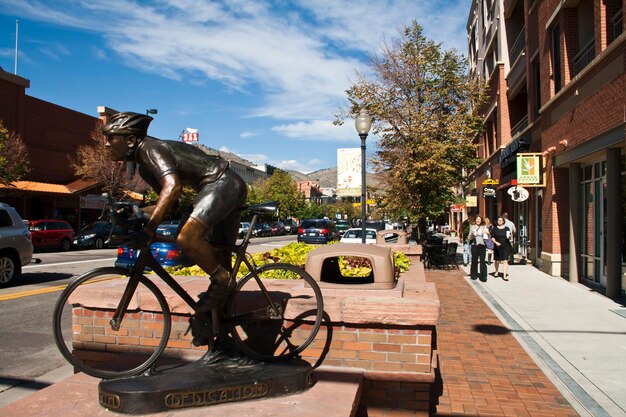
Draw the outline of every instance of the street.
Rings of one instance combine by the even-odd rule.
[[[59,293],[73,278],[91,269],[113,265],[117,255],[117,249],[92,250],[75,250],[67,252],[53,252],[35,253],[33,257],[41,259],[41,264],[32,263],[23,267],[23,273],[20,279],[13,284],[0,290],[0,331],[2,335],[0,339],[0,407],[16,399],[7,399],[9,393],[13,388],[32,381],[43,375],[56,371],[64,367],[70,372],[69,367],[57,349],[52,336],[52,312]],[[251,253],[270,250],[295,241],[295,235],[279,237],[254,238],[248,248]]]

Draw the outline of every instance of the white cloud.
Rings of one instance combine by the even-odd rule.
[[[332,121],[328,120],[312,120],[274,126],[271,130],[287,137],[301,140],[314,141],[328,141],[355,142],[359,140],[358,136],[353,125],[349,120],[341,126],[333,125]]]
[[[389,40],[397,35],[397,29],[416,19],[424,25],[427,33],[450,38],[442,39],[451,46],[465,47],[465,35],[458,39],[458,33],[463,34],[469,6],[467,0],[440,1],[436,0],[367,0],[350,2],[297,0],[277,3],[243,0],[223,2],[184,0],[165,0],[145,6],[132,1],[112,0],[104,3],[93,0],[48,2],[39,0],[3,0],[4,7],[31,18],[99,33],[103,36],[109,49],[122,56],[127,64],[177,80],[204,78],[220,81],[232,89],[248,93],[255,88],[262,88],[263,103],[255,109],[248,109],[250,115],[285,120],[307,120],[328,117],[340,106],[356,70],[367,72],[367,64],[363,54],[377,53],[386,36]]]
[[[245,139],[246,138],[252,137],[257,135],[258,134],[250,131],[244,131],[239,134],[240,137]]]
[[[465,26],[470,5],[470,0],[345,0],[293,0],[260,2],[256,0],[160,0],[156,2],[79,0],[1,0],[0,9],[4,13],[97,34],[104,40],[92,49],[96,58],[118,61],[130,67],[203,88],[212,81],[226,85],[226,93],[255,99],[238,110],[240,117],[271,118],[274,134],[305,141],[341,142],[348,145],[360,143],[351,120],[341,126],[332,126],[331,117],[345,102],[345,92],[355,78],[355,70],[367,74],[369,69],[367,56],[378,53],[382,45],[398,36],[398,30],[415,19],[424,26],[426,36],[443,43],[445,48],[455,47],[463,53],[466,49]],[[319,169],[318,161],[303,162],[294,160],[272,161],[263,153],[241,156],[258,164],[267,163],[304,172]],[[178,109],[180,117],[202,113],[202,109]],[[239,133],[240,138],[248,138],[258,133],[249,130]]]

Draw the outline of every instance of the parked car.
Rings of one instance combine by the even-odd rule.
[[[345,231],[340,241],[342,243],[362,243],[362,228],[351,228]],[[377,233],[376,229],[370,228],[366,228],[365,232],[366,240],[365,244],[375,244],[376,242]]]
[[[386,226],[386,224],[384,220],[366,220],[365,223],[365,227],[368,228],[372,228],[378,231],[383,230],[385,230]],[[355,226],[355,227],[360,228],[361,224],[360,219]]]
[[[283,223],[285,227],[285,230],[287,234],[296,234],[297,232],[297,226],[298,228],[296,221],[293,219],[286,219]]]
[[[282,236],[286,234],[285,225],[281,222],[273,222],[271,226],[270,225],[271,229],[272,236]]]
[[[253,236],[260,237],[267,237],[271,236],[271,227],[266,223],[257,223],[254,228],[253,232]]]
[[[297,241],[312,244],[325,244],[331,241],[338,240],[340,239],[340,235],[334,222],[328,219],[308,219],[303,221],[298,229]]]
[[[349,220],[345,219],[339,219],[335,221],[335,223],[339,232],[343,233],[348,230],[351,226],[351,224]]]
[[[250,223],[248,222],[240,222],[240,226],[238,232],[238,236],[239,238],[243,238],[248,231],[250,227]]]
[[[33,220],[29,222],[29,227],[32,237],[32,242],[34,249],[53,248],[58,248],[62,251],[68,251],[71,247],[75,238],[75,233],[70,224],[64,221],[56,220]]]
[[[160,265],[165,266],[189,266],[194,263],[187,257],[179,246],[173,242],[155,242],[150,245],[150,249],[153,255]],[[118,247],[117,257],[115,264],[116,267],[127,268],[134,266],[138,255],[138,251],[128,248],[125,244]],[[178,221],[163,222],[157,227],[156,232],[157,236],[175,236],[178,231],[179,225]]]
[[[31,262],[33,253],[33,248],[31,238],[31,233],[26,226],[20,216],[14,208],[8,204],[0,203],[0,285],[5,285],[18,278],[21,274],[21,270],[22,266]]]
[[[76,235],[76,237],[73,243],[75,247],[86,247],[90,248],[101,249],[105,247],[105,243],[108,238],[111,227],[111,223],[104,221],[97,221],[82,228]]]

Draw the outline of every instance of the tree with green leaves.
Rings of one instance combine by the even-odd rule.
[[[12,187],[14,182],[20,180],[26,176],[30,170],[28,151],[25,144],[20,136],[6,129],[0,120],[0,184],[5,186]]]
[[[276,170],[270,177],[258,180],[248,188],[248,203],[253,204],[268,201],[279,201],[279,214],[280,218],[287,218],[295,215],[303,203],[301,194],[298,191],[296,182],[287,172],[280,170]]]
[[[476,111],[485,98],[484,87],[468,77],[467,60],[455,50],[442,50],[441,45],[425,37],[421,26],[414,20],[391,45],[385,43],[381,55],[373,58],[371,66],[372,79],[359,74],[356,83],[346,91],[350,106],[340,111],[335,122],[340,124],[348,117],[355,118],[361,109],[366,109],[374,120],[374,133],[379,136],[379,149],[372,161],[376,170],[381,176],[381,187],[385,189],[384,210],[395,217],[406,216],[415,219],[437,216],[455,200],[454,187],[464,180],[463,169],[467,172],[477,166],[476,150],[472,139],[482,126],[482,119]]]
[[[301,220],[308,219],[317,219],[327,217],[332,219],[337,209],[333,206],[325,204],[308,203],[303,205],[296,213],[296,217]]]

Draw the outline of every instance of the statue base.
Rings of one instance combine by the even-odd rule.
[[[155,372],[148,372],[143,375],[118,379],[101,381],[98,387],[100,405],[112,411],[127,414],[139,414],[181,409],[191,407],[200,407],[233,402],[282,396],[304,391],[313,385],[311,364],[301,359],[278,360],[271,362],[256,361],[230,353],[220,352],[210,352],[194,363],[177,368]]]

